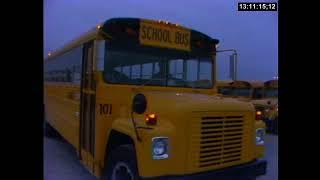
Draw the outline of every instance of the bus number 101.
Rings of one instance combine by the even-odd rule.
[[[100,115],[111,115],[112,111],[112,104],[100,104]]]

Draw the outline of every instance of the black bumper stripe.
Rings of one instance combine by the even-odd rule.
[[[141,179],[152,180],[160,180],[164,179],[181,180],[195,179],[208,180],[216,179],[223,180],[246,180],[254,178],[258,176],[266,174],[267,161],[263,160],[257,160],[250,163],[240,165],[226,168],[219,170],[212,171],[194,174],[178,176],[167,176],[157,177],[147,178],[143,178]]]

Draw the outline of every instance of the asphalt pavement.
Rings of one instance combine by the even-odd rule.
[[[55,138],[50,138],[44,137],[44,180],[97,180],[94,176],[89,173],[80,163],[77,158],[76,154],[73,148],[63,140]],[[267,173],[266,175],[258,177],[257,180],[278,180],[278,136],[274,135],[266,135],[266,154],[265,158],[268,162]]]

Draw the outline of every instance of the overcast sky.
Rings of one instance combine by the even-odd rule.
[[[269,80],[278,73],[278,12],[242,12],[237,11],[237,1],[233,0],[44,0],[44,54],[48,54],[49,51],[53,51],[86,31],[101,22],[113,17],[134,17],[165,20],[198,30],[212,37],[220,40],[220,44],[219,49],[228,49],[232,48],[237,50],[239,54],[238,75],[238,79],[253,80]],[[228,79],[228,54],[222,54],[218,56],[218,79]],[[252,1],[259,1],[261,0],[250,0]],[[263,0],[266,2],[271,0]]]

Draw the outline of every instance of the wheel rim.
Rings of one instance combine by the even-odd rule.
[[[111,180],[133,180],[133,174],[131,170],[128,165],[122,162],[118,162],[114,167],[112,171]]]

